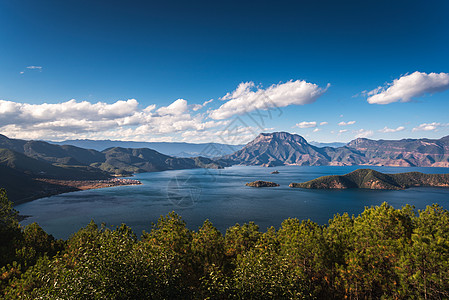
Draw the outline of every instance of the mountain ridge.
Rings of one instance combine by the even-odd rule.
[[[68,145],[56,145],[41,141],[10,139],[4,135],[0,135],[0,188],[6,188],[11,199],[16,204],[43,197],[70,191],[119,185],[136,184],[133,180],[125,179],[118,179],[113,176],[129,176],[135,173],[182,169],[203,168],[223,168],[222,164],[205,157],[182,158],[165,155],[151,149],[145,148],[136,149],[115,147],[100,152],[92,149],[86,149]]]
[[[199,143],[177,142],[144,142],[130,141],[108,140],[97,140],[82,139],[78,140],[68,140],[59,142],[49,141],[47,143],[58,145],[70,145],[78,147],[96,150],[100,152],[112,147],[131,148],[147,148],[155,150],[165,155],[181,157],[192,157],[201,156],[210,158],[230,154],[242,148],[245,145],[233,145],[218,143]]]
[[[261,133],[255,139],[233,154],[224,156],[223,159],[234,164],[270,166],[291,165],[309,166],[330,165],[342,166],[349,165],[395,166],[440,167],[449,167],[449,135],[437,140],[425,139],[381,140],[377,141],[361,138],[353,140],[343,147],[317,147],[310,144],[301,136],[284,132],[275,132],[271,133]]]

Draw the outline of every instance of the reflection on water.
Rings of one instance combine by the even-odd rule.
[[[224,233],[226,229],[236,223],[255,222],[264,230],[272,225],[278,228],[283,220],[289,217],[309,219],[324,225],[336,213],[360,214],[366,206],[379,205],[385,201],[398,208],[407,204],[414,205],[418,210],[435,203],[449,209],[449,189],[441,188],[415,188],[399,191],[353,190],[313,190],[293,189],[288,187],[288,183],[307,181],[320,176],[345,174],[358,168],[357,166],[343,167],[304,167],[292,166],[278,167],[280,174],[271,174],[272,168],[236,166],[222,170],[181,170],[139,174],[134,177],[144,184],[136,186],[123,186],[94,190],[74,192],[36,200],[16,207],[22,215],[32,216],[21,223],[25,225],[36,221],[48,232],[59,238],[68,238],[70,234],[87,225],[91,219],[98,223],[116,226],[126,222],[139,236],[142,230],[148,231],[161,215],[174,211],[182,216],[189,228],[195,230],[207,219],[211,220],[216,227]],[[420,168],[370,167],[376,170],[387,173],[418,171],[426,173],[449,173],[449,168]],[[282,186],[274,188],[253,188],[245,186],[245,183],[257,180],[274,181]]]

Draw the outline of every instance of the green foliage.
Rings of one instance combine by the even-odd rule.
[[[227,229],[225,239],[225,250],[227,256],[235,257],[247,251],[252,248],[256,244],[261,234],[259,230],[259,226],[252,222],[250,222],[241,226],[238,223],[234,226]]]
[[[17,219],[17,211],[14,210],[12,206],[12,202],[9,201],[7,197],[6,190],[0,189],[0,254],[0,267],[12,262],[15,257],[15,248],[17,247],[21,237],[20,234],[21,234],[19,226]]]
[[[302,183],[291,183],[290,187],[298,188],[317,189],[338,189],[355,188],[378,189],[390,189],[394,190],[403,189],[416,186],[447,186],[449,183],[449,174],[426,174],[418,172],[412,172],[392,174],[386,174],[370,169],[359,169],[345,175],[336,175],[324,176]]]
[[[144,232],[139,241],[127,225],[111,229],[91,223],[76,233],[66,242],[56,241],[35,223],[21,229],[15,219],[13,211],[3,191],[0,198],[2,205],[1,221],[16,234],[3,253],[9,253],[8,261],[2,266],[1,289],[5,299],[301,299],[449,299],[449,212],[436,204],[416,214],[412,206],[395,209],[385,203],[378,207],[367,208],[360,216],[337,215],[324,227],[308,220],[286,219],[277,232],[273,227],[262,233],[254,222],[230,227],[224,237],[207,219],[197,232],[189,230],[182,218],[173,212],[159,219],[149,233]]]

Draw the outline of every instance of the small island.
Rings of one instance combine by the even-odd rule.
[[[271,174],[279,174],[279,171],[275,170],[276,171],[271,172]]]
[[[249,182],[251,183],[246,183],[246,186],[255,187],[277,187],[280,185],[278,184],[273,182],[263,181],[257,180],[259,181]]]
[[[345,175],[335,175],[319,177],[313,180],[301,183],[291,183],[289,186],[293,188],[320,189],[342,189],[359,188],[366,189],[389,190],[400,190],[412,187],[449,187],[449,174],[426,174],[418,172],[412,172],[392,174],[386,174],[370,169],[359,169]]]

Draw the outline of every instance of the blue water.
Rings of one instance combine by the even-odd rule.
[[[40,199],[17,206],[16,209],[23,215],[32,215],[22,222],[22,225],[37,222],[48,232],[59,238],[67,238],[78,229],[87,225],[91,219],[98,223],[104,222],[109,226],[116,226],[126,222],[139,236],[143,230],[150,231],[152,222],[156,223],[159,216],[174,211],[183,217],[190,229],[195,230],[208,218],[222,233],[233,224],[254,221],[263,230],[271,226],[278,228],[283,220],[290,217],[301,219],[310,219],[320,224],[325,224],[334,214],[347,212],[356,215],[362,212],[366,206],[380,205],[384,200],[396,208],[409,204],[421,209],[436,202],[449,210],[449,188],[413,188],[397,191],[361,190],[309,190],[288,188],[290,182],[302,182],[326,175],[345,174],[361,167],[354,166],[342,167],[331,166],[311,167],[287,166],[277,168],[281,174],[269,174],[275,169],[259,167],[235,166],[221,170],[210,170],[202,169],[169,171],[139,174],[134,177],[144,184],[139,186],[124,186],[68,193]],[[389,167],[369,167],[385,173],[394,173],[416,171],[427,173],[449,173],[449,168],[411,168]],[[282,186],[274,188],[256,188],[246,187],[244,183],[257,180],[274,181]]]

